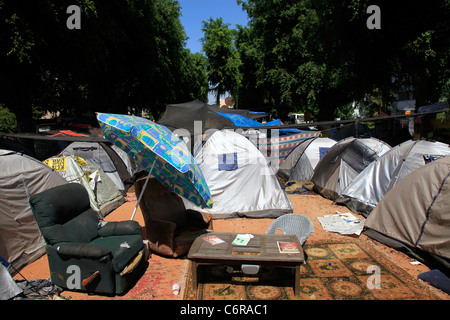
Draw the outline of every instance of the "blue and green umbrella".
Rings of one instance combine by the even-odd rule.
[[[213,203],[209,188],[197,163],[183,142],[165,127],[143,118],[134,116],[117,114],[97,113],[97,118],[103,132],[104,138],[123,150],[134,159],[152,175],[171,191],[202,207],[212,207]]]

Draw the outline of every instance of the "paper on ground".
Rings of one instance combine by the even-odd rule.
[[[324,230],[330,232],[334,232],[346,235],[347,234],[355,234],[360,235],[363,229],[364,225],[364,220],[357,218],[350,213],[341,213],[336,210],[336,214],[332,215],[326,215],[322,217],[317,217],[322,226]]]

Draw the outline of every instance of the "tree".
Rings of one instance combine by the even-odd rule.
[[[256,79],[255,86],[263,95],[263,101],[266,106],[275,106],[279,116],[285,115],[290,111],[299,110],[317,112],[316,106],[320,100],[319,91],[328,86],[332,85],[332,76],[328,73],[325,65],[320,61],[314,61],[314,53],[320,48],[311,48],[319,44],[314,40],[318,23],[317,13],[310,7],[309,1],[300,1],[290,0],[281,2],[273,0],[266,0],[258,1],[238,1],[247,12],[250,19],[248,30],[240,32],[241,37],[240,48],[248,47],[255,51],[252,55],[253,60],[245,59],[246,63],[253,63],[252,67],[245,66],[245,79]],[[247,72],[254,72],[253,78]],[[248,84],[242,84],[243,89]],[[250,33],[244,37],[245,32]],[[245,43],[245,39],[250,39]]]
[[[202,30],[205,36],[201,39],[203,46],[203,50],[208,60],[207,65],[207,70],[208,80],[216,94],[217,105],[219,102],[220,96],[229,91],[236,100],[238,93],[238,89],[240,85],[240,75],[239,71],[240,61],[237,51],[234,44],[233,31],[228,28],[229,24],[225,24],[221,18],[213,19],[211,18],[207,21],[202,21]]]
[[[236,49],[240,58],[241,62],[239,69],[239,71],[241,78],[241,83],[238,89],[239,105],[244,108],[253,109],[260,109],[265,107],[264,97],[265,95],[264,91],[258,86],[258,78],[257,76],[259,68],[262,62],[262,53],[258,49],[257,38],[253,36],[253,32],[252,27],[244,26],[238,26],[235,38]]]
[[[12,1],[0,0],[0,86],[0,102],[15,114],[21,131],[33,131],[32,110],[38,108],[51,111],[66,110],[71,116],[88,110],[104,112],[127,113],[129,108],[136,110],[148,109],[156,119],[164,109],[165,104],[179,101],[203,94],[205,75],[200,72],[198,59],[185,50],[186,35],[180,21],[180,4],[173,0],[126,0],[95,1],[90,0],[56,1],[48,0]],[[78,5],[81,13],[81,29],[67,29],[66,21],[71,16],[65,12],[70,5]]]
[[[0,104],[0,132],[12,132],[16,129],[17,125],[17,123],[15,115],[6,108],[4,107]]]
[[[185,82],[181,88],[185,88],[185,92],[182,100],[186,101],[193,100],[197,99],[203,101],[207,101],[208,97],[209,87],[206,68],[207,62],[206,57],[202,54],[197,52],[197,53],[192,54],[189,49],[185,49],[185,65],[183,69]]]
[[[447,1],[435,0],[426,3],[415,1],[389,1],[349,0],[337,2],[331,2],[324,0],[318,0],[311,3],[318,14],[320,23],[318,39],[323,46],[325,55],[320,58],[327,63],[328,68],[341,70],[346,76],[343,83],[354,100],[362,99],[366,95],[378,90],[383,105],[387,104],[391,98],[391,92],[396,89],[396,84],[392,82],[393,77],[406,80],[410,80],[415,89],[417,106],[436,101],[444,90],[444,85],[448,76],[448,58],[450,50],[449,33],[449,22],[450,6]],[[369,16],[366,10],[371,4],[376,4],[380,8],[381,16],[381,30],[371,30],[366,27],[366,23]]]
[[[287,0],[282,2],[275,0],[238,0],[250,18],[248,30],[240,31],[241,41],[238,48],[250,48],[256,52],[249,55],[248,51],[242,50],[246,58],[242,60],[246,65],[240,69],[244,71],[242,88],[254,82],[258,91],[264,94],[263,98],[265,105],[276,105],[280,114],[299,109],[317,111],[319,120],[327,120],[333,117],[337,108],[362,99],[368,94],[378,93],[383,108],[388,104],[396,84],[392,82],[392,78],[410,79],[415,89],[417,106],[436,101],[441,96],[449,91],[449,70],[448,66],[450,47],[449,37],[450,5],[445,0],[434,0],[426,3],[402,0],[394,1],[345,0],[341,1],[315,0]],[[381,8],[381,29],[368,29],[367,24],[368,17],[367,9],[372,3]]]

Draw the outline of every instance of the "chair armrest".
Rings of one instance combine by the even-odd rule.
[[[191,227],[194,227],[202,229],[212,229],[212,218],[211,214],[208,214],[189,209],[186,210],[187,221],[188,221],[187,225]]]
[[[103,246],[95,244],[75,243],[69,243],[63,242],[65,243],[60,243],[53,245],[54,250],[60,255],[64,255],[72,257],[81,258],[88,258],[98,260],[107,256],[111,255],[112,253],[109,249]]]
[[[138,222],[134,221],[120,221],[118,222],[110,222],[106,223],[103,227],[99,228],[98,232],[99,236],[104,237],[123,235],[141,235],[141,227]]]

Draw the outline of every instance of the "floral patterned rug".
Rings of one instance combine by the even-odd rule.
[[[262,267],[257,275],[252,276],[244,274],[238,267],[232,270],[227,266],[200,266],[198,270],[200,282],[197,291],[193,291],[192,280],[188,275],[184,299],[188,300],[316,300],[433,300],[438,299],[425,285],[395,265],[382,254],[370,246],[360,241],[351,242],[311,244],[303,246],[308,260],[301,266],[300,291],[300,296],[294,296],[293,289],[294,274],[292,268]]]

